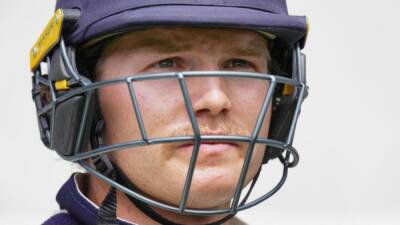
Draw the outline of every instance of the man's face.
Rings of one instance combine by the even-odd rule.
[[[120,37],[107,46],[99,62],[97,73],[97,80],[107,80],[129,75],[183,71],[212,71],[267,72],[268,51],[264,38],[255,32],[246,30],[207,28],[154,28],[130,33]],[[230,135],[249,136],[253,130],[270,82],[255,79],[212,77],[193,77],[186,80],[195,115],[200,127],[201,135]],[[180,199],[193,147],[192,141],[166,144],[151,145],[113,152],[109,155],[113,162],[120,167],[134,184],[148,195],[161,201],[177,205]],[[219,142],[202,142],[198,157],[187,206],[193,208],[216,208],[227,205],[232,197],[236,187],[248,145],[247,143],[217,141]],[[186,136],[194,135],[179,84],[177,79],[162,79],[149,81],[133,82],[147,134],[151,138]],[[140,131],[132,104],[127,85],[115,85],[98,90],[100,106],[106,124],[103,135],[104,143],[108,145],[135,140],[141,140]],[[260,167],[266,146],[256,145],[250,168],[246,178],[246,184],[251,180]],[[269,110],[260,133],[260,137],[267,137],[271,111]]]

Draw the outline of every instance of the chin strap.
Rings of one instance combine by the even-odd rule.
[[[103,201],[99,209],[97,219],[97,225],[119,225],[118,220],[116,214],[117,206],[116,189],[111,186],[109,191],[107,195]],[[94,162],[96,169],[119,183],[124,186],[132,190],[136,191],[140,190],[133,185],[133,184],[121,170],[117,166],[113,165],[107,156],[102,156],[95,159]],[[163,225],[184,225],[182,224],[176,223],[164,217],[159,214],[147,204],[127,194],[125,194],[128,198],[139,210],[150,218],[159,223]],[[261,166],[259,170],[253,179],[250,187],[248,191],[239,206],[244,205],[248,198],[258,178],[261,171]],[[217,221],[212,223],[204,224],[205,225],[220,225],[226,222],[235,216],[236,212],[228,215]]]
[[[111,186],[109,191],[99,208],[97,218],[96,225],[119,225],[116,213],[117,209],[117,200],[116,191],[115,187]],[[95,166],[97,171],[110,178],[116,181],[116,172],[111,162],[107,156],[101,156],[93,159],[93,162]]]
[[[103,201],[99,209],[96,224],[99,225],[119,225],[116,214],[117,205],[116,207],[117,200],[116,197],[116,189],[113,187],[111,187],[107,195]]]

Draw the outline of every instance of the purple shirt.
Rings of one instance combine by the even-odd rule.
[[[98,207],[85,196],[82,193],[79,189],[77,184],[76,177],[79,174],[73,174],[66,182],[61,188],[58,193],[56,199],[61,209],[63,209],[61,212],[53,216],[41,225],[96,225],[96,220],[98,211]],[[125,221],[119,220],[119,225],[135,225]]]

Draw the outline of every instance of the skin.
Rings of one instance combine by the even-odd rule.
[[[267,63],[269,56],[265,39],[254,31],[234,29],[202,28],[153,28],[126,34],[116,39],[104,50],[97,67],[97,80],[108,80],[128,75],[182,71],[213,71],[268,72]],[[253,129],[262,103],[269,85],[267,81],[238,78],[203,77],[186,79],[195,115],[200,126],[201,134],[218,135],[234,135],[249,136]],[[146,195],[168,204],[178,205],[186,175],[193,146],[189,141],[169,144],[144,146],[110,153],[109,157],[129,178]],[[211,209],[228,207],[236,187],[247,149],[247,143],[231,143],[219,141],[212,143],[208,142],[201,144],[187,206],[191,208]],[[134,86],[148,136],[152,138],[163,137],[186,136],[193,134],[178,81],[174,79],[135,82]],[[140,132],[126,85],[115,85],[100,89],[98,93],[100,106],[106,125],[102,136],[104,144],[108,145],[133,140],[141,140]],[[157,224],[140,212],[122,193],[118,193],[118,216],[136,223]],[[181,215],[155,209],[160,214],[176,222],[186,224],[196,224],[209,223],[217,220],[224,216],[197,217]],[[108,185],[92,176],[88,179],[87,196],[99,205],[108,191]],[[256,145],[249,171],[246,177],[246,185],[250,182],[261,166],[265,146]],[[268,135],[271,110],[269,109],[260,133],[261,138]]]

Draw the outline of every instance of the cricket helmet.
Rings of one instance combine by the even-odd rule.
[[[296,124],[300,113],[301,104],[308,94],[305,73],[305,56],[301,51],[305,45],[308,29],[306,16],[289,16],[285,0],[187,0],[120,0],[116,1],[102,0],[57,0],[55,13],[30,52],[33,89],[32,94],[37,110],[37,115],[42,142],[49,148],[55,150],[63,159],[79,163],[91,173],[110,184],[114,188],[124,191],[135,204],[159,207],[173,212],[197,215],[227,214],[229,218],[239,211],[257,204],[273,195],[283,184],[287,176],[288,168],[296,166],[299,159],[298,151],[292,146]],[[82,69],[82,49],[95,48],[106,40],[128,32],[154,27],[210,27],[248,29],[261,33],[269,40],[274,69],[267,74],[220,71],[194,72],[185,72],[139,76],[135,75],[108,81],[95,81],[93,71]],[[196,76],[220,76],[267,80],[271,84],[263,102],[259,116],[251,137],[216,136],[201,136],[184,79]],[[122,172],[106,156],[108,152],[139,146],[172,142],[185,141],[189,139],[195,143],[189,168],[179,205],[173,205],[155,200],[139,191],[124,177]],[[186,204],[199,146],[202,141],[214,141],[216,140],[248,142],[249,146],[232,203],[229,208],[210,210],[186,208]],[[191,123],[194,135],[189,137],[152,138],[147,136],[132,83],[140,80],[166,78],[179,80],[182,93]],[[142,136],[141,140],[133,140],[129,142],[110,145],[101,145],[97,139],[105,125],[98,108],[96,97],[96,90],[116,83],[126,84],[129,89]],[[239,202],[254,146],[257,142],[268,146],[265,154],[264,163],[276,158],[282,162],[283,168],[282,177],[276,186],[260,197],[250,202],[245,202],[257,178],[253,179],[250,190],[243,201]],[[266,138],[257,137],[269,104],[273,104],[270,135]],[[163,224],[174,224],[171,222],[155,218]],[[94,167],[87,163],[90,158],[94,164]],[[153,217],[158,216],[151,212],[146,212]],[[112,200],[114,191],[109,193]]]

